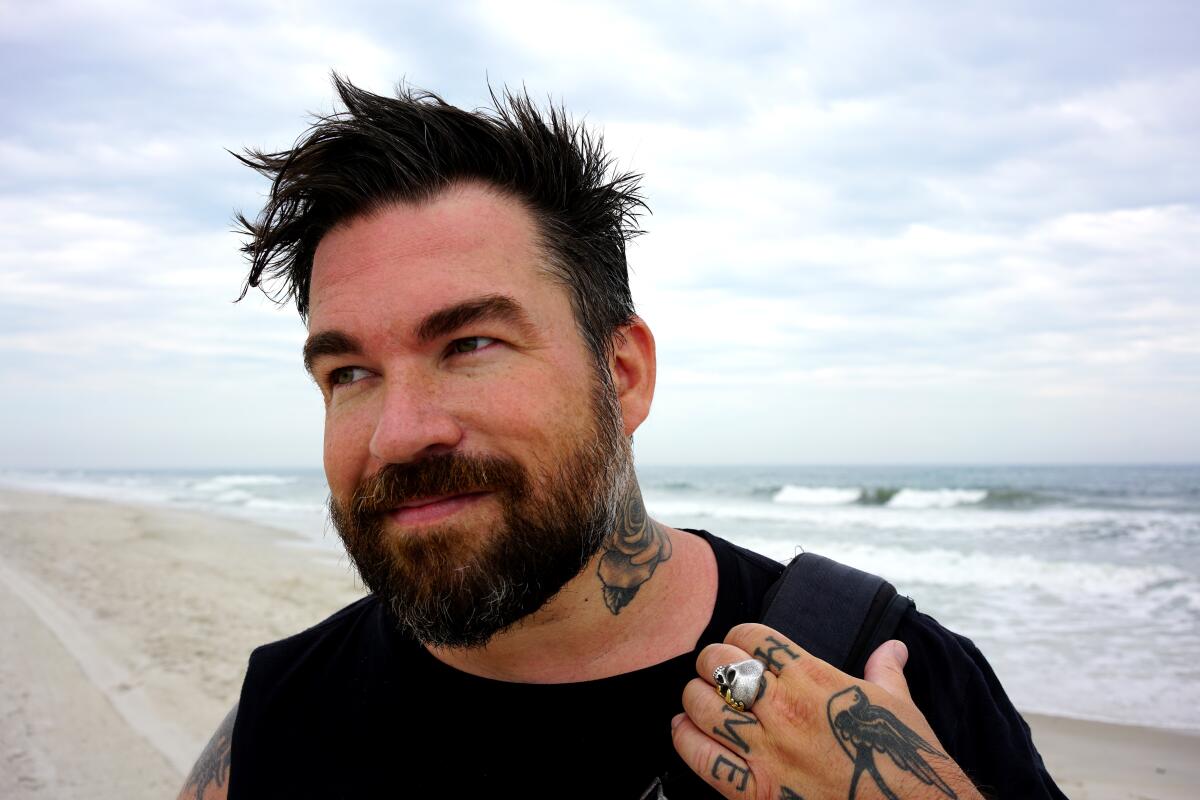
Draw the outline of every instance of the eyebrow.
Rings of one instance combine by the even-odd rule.
[[[524,336],[533,337],[536,328],[518,302],[507,295],[488,295],[462,302],[430,313],[419,322],[415,329],[416,337],[420,342],[427,343],[447,335],[469,324],[489,320],[508,322],[516,326]],[[311,375],[314,362],[321,357],[362,354],[362,349],[357,339],[341,330],[329,330],[313,334],[306,341],[303,348],[303,359],[305,368]]]
[[[470,300],[430,313],[420,322],[416,329],[416,337],[423,342],[429,342],[445,336],[469,324],[484,321],[496,321],[507,322],[518,327],[523,335],[532,336],[536,329],[519,303],[509,296],[494,294]]]
[[[311,335],[306,341],[303,348],[303,360],[306,371],[312,374],[313,363],[319,358],[327,356],[338,356],[350,354],[359,354],[363,351],[357,340],[353,337],[341,331],[335,330],[330,330]]]

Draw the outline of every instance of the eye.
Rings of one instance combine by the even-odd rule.
[[[474,352],[481,350],[498,341],[494,338],[479,336],[458,339],[452,342],[450,346],[450,354],[462,354]]]
[[[340,367],[330,372],[329,377],[329,383],[331,387],[343,386],[352,384],[371,374],[368,369],[352,366],[346,367]]]

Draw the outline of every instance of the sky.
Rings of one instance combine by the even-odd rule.
[[[246,271],[231,220],[237,209],[256,214],[268,186],[227,151],[288,148],[317,114],[335,110],[330,71],[381,94],[403,79],[469,109],[487,104],[488,85],[522,87],[601,132],[620,168],[640,172],[652,213],[629,253],[635,301],[658,341],[658,389],[651,417],[634,438],[640,464],[778,464],[1199,462],[1200,451],[1200,3],[528,2],[75,2],[0,0],[0,468],[319,467],[323,406],[299,359],[305,331],[295,311],[252,293],[235,305]]]

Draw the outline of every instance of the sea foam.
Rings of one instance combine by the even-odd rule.
[[[830,506],[851,504],[859,501],[862,496],[862,489],[852,488],[809,487],[788,485],[781,488],[773,497],[773,502],[787,504],[814,506]]]
[[[938,508],[949,508],[957,506],[978,504],[984,501],[989,494],[986,490],[947,489],[923,490],[905,488],[900,491],[888,501],[887,505],[892,508],[910,508],[915,509]]]

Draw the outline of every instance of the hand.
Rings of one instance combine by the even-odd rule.
[[[703,679],[692,679],[683,692],[684,713],[672,720],[674,746],[689,767],[727,798],[753,798],[757,800],[837,800],[863,798],[961,800],[980,797],[964,774],[948,756],[909,695],[903,671],[908,649],[899,641],[885,642],[868,659],[863,682],[808,654],[778,632],[758,623],[733,627],[723,643],[707,646],[699,655],[696,668]],[[766,666],[757,699],[745,713],[730,707],[714,689],[714,668],[754,657]]]

